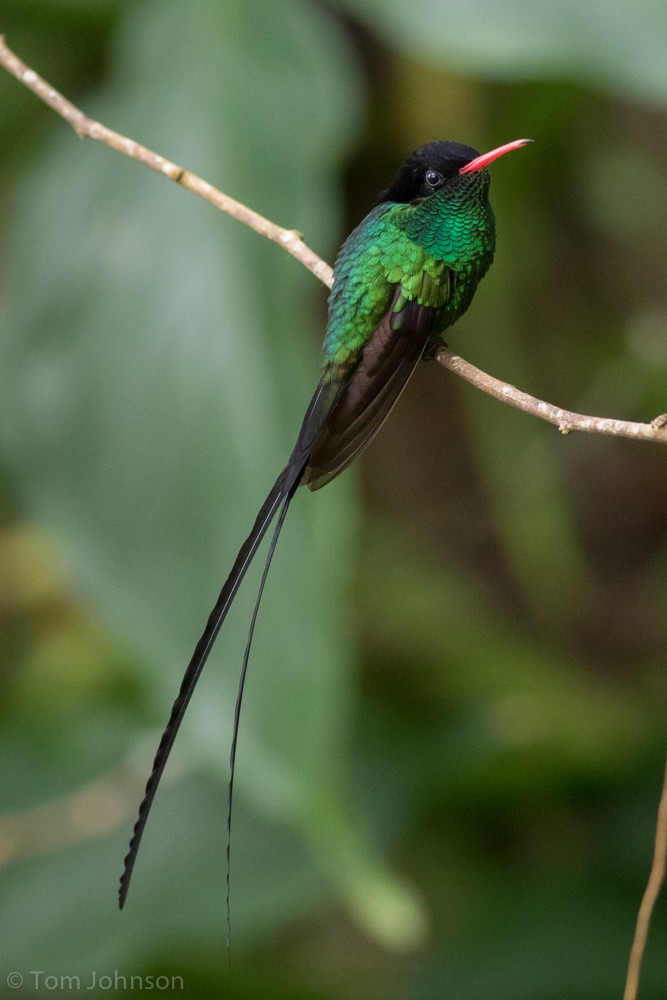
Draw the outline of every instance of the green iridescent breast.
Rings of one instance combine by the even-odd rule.
[[[343,377],[355,364],[360,351],[369,340],[382,318],[389,309],[399,316],[406,301],[414,300],[435,312],[434,334],[435,339],[462,314],[469,305],[478,282],[491,264],[495,240],[493,216],[486,197],[455,197],[443,191],[415,205],[388,203],[377,206],[349,236],[339,253],[334,270],[334,283],[329,299],[329,315],[322,353],[323,374],[327,380]]]

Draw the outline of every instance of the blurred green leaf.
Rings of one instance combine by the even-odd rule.
[[[3,904],[0,910],[0,929],[5,954],[17,969],[46,969],[51,974],[76,974],[89,979],[93,970],[113,969],[122,960],[126,974],[138,970],[146,952],[179,958],[185,940],[224,954],[226,920],[224,900],[225,856],[224,844],[225,804],[217,783],[189,778],[167,788],[157,811],[159,824],[147,833],[149,847],[142,862],[143,871],[122,914],[118,911],[116,893],[119,859],[126,848],[124,831],[119,830],[112,836],[78,841],[66,850],[23,861],[1,873]],[[232,928],[236,947],[241,951],[270,928],[303,917],[324,895],[324,886],[299,839],[282,827],[265,823],[257,812],[249,813],[241,806],[237,812],[237,836],[233,856]]]
[[[12,319],[3,333],[0,403],[4,457],[21,483],[27,509],[68,542],[75,586],[141,659],[152,719],[161,722],[206,614],[264,495],[286,458],[316,378],[314,342],[307,334],[318,325],[316,283],[293,260],[242,227],[137,166],[91,144],[81,148],[55,121],[52,151],[39,163],[15,213]],[[353,132],[358,90],[355,68],[329,15],[295,0],[279,7],[267,2],[199,3],[140,4],[129,13],[116,39],[114,77],[99,99],[85,102],[88,112],[195,170],[276,220],[303,230],[315,247],[331,239],[330,220],[336,206],[333,148],[341,151]],[[238,788],[263,810],[321,842],[330,815],[340,831],[344,741],[352,694],[342,589],[356,514],[349,482],[314,500],[298,497],[264,602],[244,708],[239,749]],[[200,693],[193,701],[177,754],[203,761],[218,774],[229,745],[231,712],[253,593],[252,581],[222,638]],[[377,862],[360,847],[355,899],[366,877],[375,883]],[[348,827],[344,834],[353,847],[359,837]],[[231,662],[221,677],[220,653]],[[251,50],[256,64],[250,72],[245,59]],[[341,888],[352,885],[331,871]]]
[[[320,496],[297,495],[262,607],[243,720],[232,860],[233,969],[227,971],[224,941],[225,758],[230,711],[256,577],[249,579],[196,698],[150,822],[127,911],[117,914],[114,889],[137,797],[126,777],[117,792],[82,810],[80,793],[114,784],[121,756],[141,785],[182,668],[234,551],[289,448],[312,384],[324,309],[324,291],[275,247],[103,148],[82,144],[8,74],[0,74],[0,121],[6,138],[0,182],[0,322],[0,626],[0,799],[0,941],[23,964],[85,974],[102,962],[121,971],[184,972],[192,996],[328,998],[385,997],[536,1000],[617,1000],[650,861],[664,757],[667,566],[667,471],[664,448],[557,432],[466,387],[435,365],[423,366],[360,465]],[[492,198],[499,234],[496,262],[450,343],[483,368],[559,405],[612,416],[648,420],[665,409],[665,123],[662,7],[467,5],[361,0],[340,4],[201,1],[183,6],[151,0],[18,0],[3,7],[10,45],[87,110],[192,168],[285,225],[298,227],[325,257],[368,208],[405,152],[426,140],[451,136],[483,148],[526,133],[540,141],[493,171]],[[642,981],[642,1000],[663,1000],[667,978],[664,915],[657,909]],[[370,98],[353,163],[346,163],[361,106],[353,52],[361,57]],[[69,847],[61,849],[53,813],[69,817]],[[350,677],[352,643],[360,669],[361,701]],[[344,224],[333,178],[347,180]]]
[[[403,0],[340,0],[347,8],[370,25],[394,47],[424,59],[447,64],[449,68],[498,79],[539,78],[554,74],[575,78],[617,93],[662,103],[667,99],[667,68],[662,53],[662,41],[667,31],[667,8],[657,0],[644,0],[635,4],[609,4],[599,0],[589,0],[583,4],[574,0],[557,4],[544,0],[527,5],[518,0],[498,4],[490,0],[417,0],[408,4]]]

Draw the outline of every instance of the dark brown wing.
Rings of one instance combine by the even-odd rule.
[[[314,442],[302,482],[312,490],[321,488],[343,471],[371,441],[392,409],[423,354],[440,313],[437,309],[419,305],[414,299],[407,301],[398,313],[392,310],[402,292],[398,285],[392,304],[363,350],[339,401],[333,408]]]

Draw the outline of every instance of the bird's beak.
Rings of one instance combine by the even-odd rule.
[[[482,170],[499,157],[509,152],[520,148],[533,141],[529,139],[519,139],[508,143],[494,149],[477,157],[459,169],[459,174],[465,174]]]

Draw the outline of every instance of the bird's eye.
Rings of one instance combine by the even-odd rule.
[[[427,170],[425,177],[425,183],[431,187],[436,187],[442,180],[442,175],[438,172],[434,170]]]

